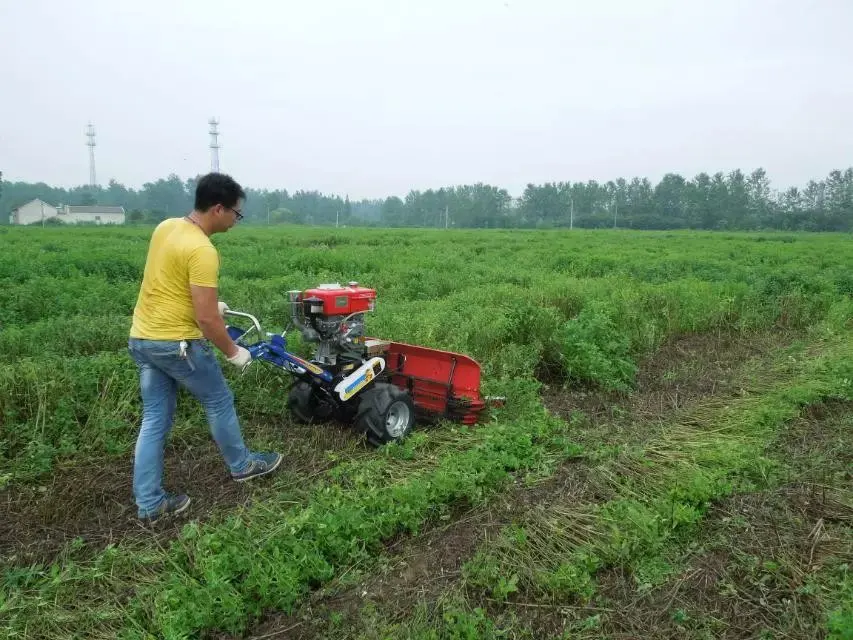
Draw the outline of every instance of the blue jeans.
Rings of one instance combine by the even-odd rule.
[[[243,439],[233,400],[233,396],[211,347],[207,340],[189,340],[185,356],[180,355],[180,341],[164,341],[129,338],[128,348],[139,369],[141,394],[143,403],[143,418],[135,449],[133,477],[133,490],[140,517],[148,514],[160,505],[165,496],[162,486],[165,442],[172,428],[179,384],[186,388],[204,407],[213,437],[230,471],[239,472],[248,465],[250,455]]]

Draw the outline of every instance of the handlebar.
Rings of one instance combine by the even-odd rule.
[[[237,335],[241,328],[234,326],[229,326],[228,331],[235,343],[239,345],[254,329],[258,334],[258,340],[255,344],[247,345],[241,345],[249,350],[253,361],[257,359],[263,360],[297,375],[305,375],[307,371],[327,382],[332,382],[333,375],[317,365],[288,352],[286,348],[286,328],[279,334],[265,334],[258,319],[253,315],[245,312],[233,311],[224,303],[219,302],[219,311],[223,319],[227,316],[245,318],[251,322],[252,327]]]
[[[263,339],[264,335],[260,324],[257,318],[250,314],[231,310],[227,308],[223,310],[223,316],[233,316],[246,318],[252,322],[253,328],[257,331],[259,339]],[[251,331],[251,329],[249,329],[236,339],[235,343],[240,344],[243,340]]]

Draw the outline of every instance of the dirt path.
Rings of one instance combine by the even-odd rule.
[[[334,465],[325,455],[330,451],[357,450],[363,447],[353,434],[336,424],[307,426],[287,424],[286,438],[277,437],[284,457],[282,469],[273,476],[246,483],[236,483],[232,481],[213,441],[190,447],[177,443],[166,447],[164,482],[166,490],[178,490],[188,493],[193,501],[186,515],[147,527],[138,522],[132,496],[132,459],[128,456],[80,465],[55,473],[49,485],[16,487],[0,492],[0,559],[17,566],[40,562],[52,562],[74,538],[81,538],[86,546],[74,556],[93,554],[109,544],[154,538],[161,542],[177,536],[188,519],[208,520],[247,504],[270,487],[277,492],[304,490],[310,479]]]

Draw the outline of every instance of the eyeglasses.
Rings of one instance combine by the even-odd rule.
[[[235,209],[230,207],[225,207],[235,213],[237,221],[239,221],[243,219],[243,214],[239,211]]]

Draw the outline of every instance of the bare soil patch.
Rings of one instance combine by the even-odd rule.
[[[282,425],[286,433],[279,449],[284,455],[284,462],[275,475],[244,483],[235,483],[231,478],[213,441],[191,446],[176,442],[166,445],[164,484],[167,491],[181,491],[190,495],[192,502],[188,511],[175,518],[166,519],[151,526],[144,526],[137,518],[132,492],[132,457],[126,456],[81,464],[56,472],[48,485],[13,487],[0,493],[0,558],[17,566],[53,562],[72,540],[79,538],[86,544],[78,555],[93,554],[110,544],[154,537],[163,542],[178,535],[182,526],[189,520],[204,521],[250,503],[272,485],[276,491],[300,491],[315,476],[332,466],[326,455],[329,451],[357,447],[356,436],[339,424],[298,425]]]

